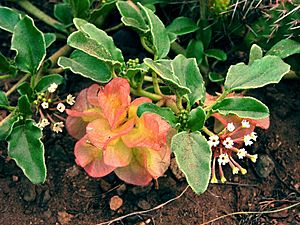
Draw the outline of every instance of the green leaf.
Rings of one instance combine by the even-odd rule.
[[[269,116],[269,110],[267,106],[258,100],[254,98],[250,97],[245,97],[237,98],[231,97],[233,98],[226,98],[222,101],[213,106],[213,110],[214,112],[218,112],[221,114],[225,115],[234,114],[241,118],[260,119],[261,119],[265,118]]]
[[[282,59],[294,54],[299,54],[300,52],[300,43],[296,41],[289,39],[283,39],[274,45],[266,54],[267,55],[272,55],[280,57]]]
[[[191,92],[192,93],[188,93],[188,98],[192,106],[195,102],[199,101],[203,104],[205,100],[205,89],[204,82],[196,61],[194,58],[187,59],[186,57],[180,54],[179,53],[171,63],[172,68],[174,75],[178,78],[179,82],[180,85],[188,88]]]
[[[157,75],[161,77],[164,81],[170,88],[172,90],[178,94],[178,95],[182,96],[186,94],[191,93],[191,90],[185,86],[181,84],[179,79],[174,74],[171,67],[171,61],[169,60],[163,60],[155,61],[155,63],[152,59],[146,58],[144,59],[144,63],[154,71]]]
[[[211,82],[223,82],[225,79],[221,74],[214,72],[209,72],[209,78]]]
[[[13,32],[11,49],[15,50],[16,54],[15,61],[18,68],[24,72],[35,74],[41,65],[46,55],[46,51],[45,40],[42,32],[38,30],[34,24],[33,19],[27,16],[26,16],[17,23]]]
[[[114,43],[112,38],[103,31],[99,29],[92,24],[88,23],[80,27],[82,31],[78,31],[71,34],[68,39],[68,44],[73,47],[82,51],[103,61],[111,62],[113,64],[117,64],[121,65],[124,60],[120,49],[117,48]]]
[[[262,50],[258,45],[254,44],[251,46],[249,58],[249,63],[247,64],[251,65],[255,60],[260,59],[263,57],[263,52]]]
[[[23,82],[23,83],[19,85],[17,89],[20,95],[26,95],[30,98],[31,97],[33,92],[31,86],[30,88],[30,84],[26,82]]]
[[[202,61],[204,53],[204,47],[202,41],[193,39],[191,39],[187,47],[186,52],[186,57],[189,58],[196,58],[198,64],[200,64]]]
[[[18,122],[19,120],[18,116],[10,115],[6,117],[1,121],[0,122],[0,140],[6,140],[6,139],[10,134],[13,128],[14,124]]]
[[[81,18],[85,18],[89,15],[90,1],[88,0],[66,0],[66,2],[70,5],[73,16],[74,17]]]
[[[17,165],[21,168],[25,175],[32,183],[36,184],[45,182],[46,176],[46,168],[44,156],[44,147],[41,141],[42,133],[40,129],[33,124],[35,123],[31,120],[26,120],[24,124],[14,127],[8,139],[8,153],[10,157],[16,161]]]
[[[227,54],[223,51],[219,49],[209,49],[205,51],[205,55],[208,57],[214,58],[220,61],[226,61],[227,59]]]
[[[130,1],[118,1],[116,5],[122,17],[121,19],[124,24],[124,25],[132,27],[137,29],[145,33],[149,31],[149,28],[146,23],[141,13],[137,8],[135,4]]]
[[[92,11],[90,15],[90,20],[88,21],[105,21],[105,20],[113,9],[117,6],[116,5],[117,0],[107,0],[104,2],[102,2],[100,7]]]
[[[10,8],[6,7],[4,7],[0,6],[0,28],[2,28],[2,29],[12,33],[16,24],[19,22],[20,18],[20,14],[14,10]]]
[[[64,82],[64,78],[61,75],[57,74],[50,74],[52,75],[47,75],[42,77],[36,85],[35,87],[35,91],[38,92],[43,92],[47,90],[49,86],[53,83],[56,83],[58,85],[62,84]]]
[[[204,110],[200,106],[190,111],[189,116],[187,121],[188,127],[191,131],[199,131],[203,128],[205,121],[206,115]]]
[[[54,15],[58,20],[64,24],[68,24],[67,25],[72,23],[73,16],[72,14],[72,10],[70,5],[65,3],[58,3],[54,5]]]
[[[267,56],[256,60],[250,65],[246,65],[243,63],[239,63],[230,67],[227,73],[227,76],[225,82],[225,90],[230,91],[248,89],[262,87],[268,84],[274,83],[278,83],[285,74],[289,72],[290,66],[282,61],[279,57],[275,56]]]
[[[23,96],[19,97],[18,102],[18,106],[19,112],[25,115],[32,115],[32,112],[30,102],[28,97],[26,96],[28,95],[21,95]]]
[[[16,74],[15,73],[15,68],[12,66],[11,65],[8,59],[0,52],[0,73]]]
[[[4,92],[0,91],[0,109],[2,107],[9,106],[9,102]]]
[[[195,22],[191,19],[187,17],[185,17],[181,16],[183,17],[178,17],[173,20],[171,24],[166,27],[167,32],[176,34],[177,35],[183,35],[191,33],[197,31],[199,28]]]
[[[168,35],[163,23],[162,22],[154,13],[154,12],[149,9],[138,3],[139,7],[143,10],[141,11],[145,14],[149,27],[150,25],[150,30],[152,38],[152,42],[155,50],[155,55],[156,59],[160,59],[166,57],[169,52],[170,48],[170,41],[168,37]]]
[[[211,41],[212,31],[211,25],[208,21],[207,19],[200,19],[198,23],[199,29],[196,33],[196,39],[202,41],[204,48],[204,49],[208,49],[209,45]]]
[[[143,115],[142,114],[147,112],[152,113],[158,114],[159,115],[165,120],[173,127],[176,127],[176,125],[178,122],[178,118],[174,115],[173,111],[169,108],[163,107],[159,107],[156,105],[152,103],[143,103],[138,107],[137,114],[139,117]]]
[[[106,83],[112,78],[112,68],[106,63],[98,59],[83,52],[79,51],[74,51],[69,58],[64,57],[60,57],[58,61],[58,65],[65,69],[69,69],[74,73],[79,74],[85,77],[93,80],[97,82]]]
[[[195,192],[195,193],[200,194],[206,190],[208,186],[211,172],[211,160],[212,154],[209,146],[204,136],[199,132],[188,133],[184,131],[177,134],[172,138],[171,148],[174,153],[179,167],[185,175],[188,183]]]
[[[55,43],[56,38],[56,35],[53,33],[45,33],[44,36],[46,48],[50,47],[50,46],[54,41]]]

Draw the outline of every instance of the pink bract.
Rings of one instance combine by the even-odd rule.
[[[71,110],[67,110],[68,116],[66,125],[69,132],[75,138],[80,139],[75,146],[75,152],[76,162],[79,166],[83,167],[88,174],[93,177],[102,177],[114,171],[118,177],[128,183],[138,185],[148,185],[151,180],[163,175],[170,163],[170,149],[167,143],[167,136],[171,126],[159,116],[151,113],[144,113],[140,118],[135,114],[139,105],[145,102],[151,102],[151,100],[144,97],[138,98],[131,102],[130,91],[130,87],[128,81],[123,78],[115,78],[104,87],[95,84],[88,88],[81,91],[74,106]]]

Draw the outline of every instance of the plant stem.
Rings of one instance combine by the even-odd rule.
[[[183,109],[182,102],[182,97],[181,97],[177,95],[176,98],[176,105],[179,110],[182,110]]]
[[[200,17],[200,19],[206,19],[206,11],[207,1],[205,0],[199,0]]]
[[[147,39],[145,37],[141,37],[140,40],[142,45],[146,51],[147,51],[153,55],[155,54],[153,50],[147,45],[145,41]]]
[[[176,114],[178,114],[180,112],[180,108],[179,110],[175,102],[176,101],[171,100],[167,100],[165,104],[167,107],[171,108],[172,111]]]
[[[120,23],[112,27],[108,28],[103,31],[107,32],[111,32],[119,29],[123,27],[125,25],[122,23]]]
[[[12,77],[12,75],[6,74],[7,75],[2,75],[0,76],[0,80],[7,79],[8,79]]]
[[[206,127],[204,126],[202,129],[202,131],[206,133],[206,134],[210,136],[214,136],[215,134]]]
[[[20,84],[30,77],[30,74],[27,74],[25,75],[14,85],[8,90],[5,94],[7,97],[11,94],[17,89]]]
[[[208,106],[203,109],[208,112],[214,107],[214,106],[225,98],[229,93],[228,91],[224,91],[216,100],[215,102]]]
[[[57,51],[50,57],[49,58],[50,62],[51,60],[52,65],[56,64],[58,60],[59,57],[64,55],[68,54],[71,49],[72,48],[67,45],[65,45],[62,47]]]
[[[155,93],[162,96],[163,94],[161,91],[159,86],[157,74],[153,71],[152,74],[152,79],[154,90]]]
[[[56,68],[48,69],[48,73],[53,74],[57,74],[61,73],[65,71],[66,70],[60,67],[58,68]]]
[[[61,27],[65,26],[58,21],[51,17],[45,13],[28,1],[26,0],[18,0],[15,2],[28,12],[35,16],[36,17],[40,20],[56,29],[60,30],[62,30],[57,27]],[[65,32],[67,32],[66,29]]]
[[[175,41],[172,43],[171,42],[171,47],[172,51],[173,51],[177,54],[181,54],[185,55],[186,51],[180,44]]]
[[[159,95],[146,91],[141,89],[142,90],[136,90],[132,88],[130,90],[132,94],[139,96],[142,96],[147,97],[153,100],[154,101],[158,101],[162,99],[163,97]]]

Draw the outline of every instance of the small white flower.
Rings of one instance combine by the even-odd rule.
[[[57,106],[57,110],[62,113],[63,112],[64,112],[66,107],[65,106],[63,103],[59,103]]]
[[[246,156],[247,152],[244,148],[242,148],[238,150],[237,155],[239,159],[242,159]]]
[[[239,170],[237,167],[233,167],[232,170],[233,175],[234,174],[238,174]]]
[[[52,83],[48,88],[48,91],[51,93],[55,92],[58,86],[56,83]]]
[[[248,156],[253,163],[256,163],[258,156],[257,154],[253,155],[248,155]]]
[[[49,103],[47,102],[43,102],[41,105],[43,109],[45,109],[49,108]]]
[[[74,97],[70,94],[68,95],[66,100],[67,104],[72,105],[74,105],[75,101],[75,97]]]
[[[250,135],[253,141],[256,141],[258,136],[257,137],[257,133],[255,132],[251,132]]]
[[[45,118],[41,120],[37,125],[38,127],[42,129],[50,124],[50,121],[49,123],[48,119]]]
[[[233,147],[234,142],[233,141],[230,137],[228,137],[223,141],[223,146],[224,144],[225,148],[229,149]]]
[[[249,121],[245,120],[242,120],[241,124],[242,122],[242,128],[250,128],[250,124]]]
[[[244,139],[245,146],[250,146],[253,144],[252,137],[250,135],[246,135],[245,134]]]
[[[233,123],[231,122],[232,123],[228,123],[227,125],[227,129],[230,133],[231,132],[235,130],[235,127]]]
[[[63,122],[57,122],[53,124],[52,130],[57,133],[62,132],[62,129],[64,126]]]
[[[212,136],[210,136],[209,139],[208,143],[210,146],[211,147],[216,147],[220,142],[219,141],[219,137],[216,135]]]
[[[229,158],[227,154],[220,154],[218,160],[219,165],[224,165],[228,163],[229,162]]]

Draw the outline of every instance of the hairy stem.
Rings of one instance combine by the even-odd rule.
[[[185,55],[186,50],[178,43],[175,41],[172,43],[171,42],[171,47],[172,51],[173,51],[177,54],[181,54]]]
[[[108,28],[103,31],[107,32],[111,32],[119,29],[123,27],[125,25],[122,23],[120,23],[112,27]]]
[[[146,38],[145,37],[141,37],[140,40],[142,45],[144,49],[153,55],[155,54],[153,50],[146,44]]]
[[[62,47],[57,51],[50,57],[49,58],[50,62],[51,60],[52,65],[56,64],[58,60],[59,57],[65,55],[69,53],[71,49],[72,48],[67,45],[65,45]]]
[[[40,20],[56,29],[60,30],[62,30],[57,28],[65,26],[58,21],[51,17],[45,13],[28,1],[26,0],[18,0],[15,2],[28,12],[35,16],[36,17]],[[67,31],[65,30],[64,30],[65,32]]]
[[[30,77],[30,74],[27,74],[24,76],[14,85],[4,94],[7,96],[8,96],[14,92],[18,87],[18,86]]]
[[[202,131],[206,133],[206,134],[210,136],[214,136],[215,134],[206,127],[204,126],[202,129]]]
[[[151,99],[154,101],[158,101],[162,99],[163,97],[159,95],[143,90],[136,90],[132,88],[130,90],[133,95],[141,96],[150,98]]]
[[[163,94],[161,91],[159,86],[157,74],[154,72],[152,72],[152,79],[154,90],[155,93],[162,96]]]

